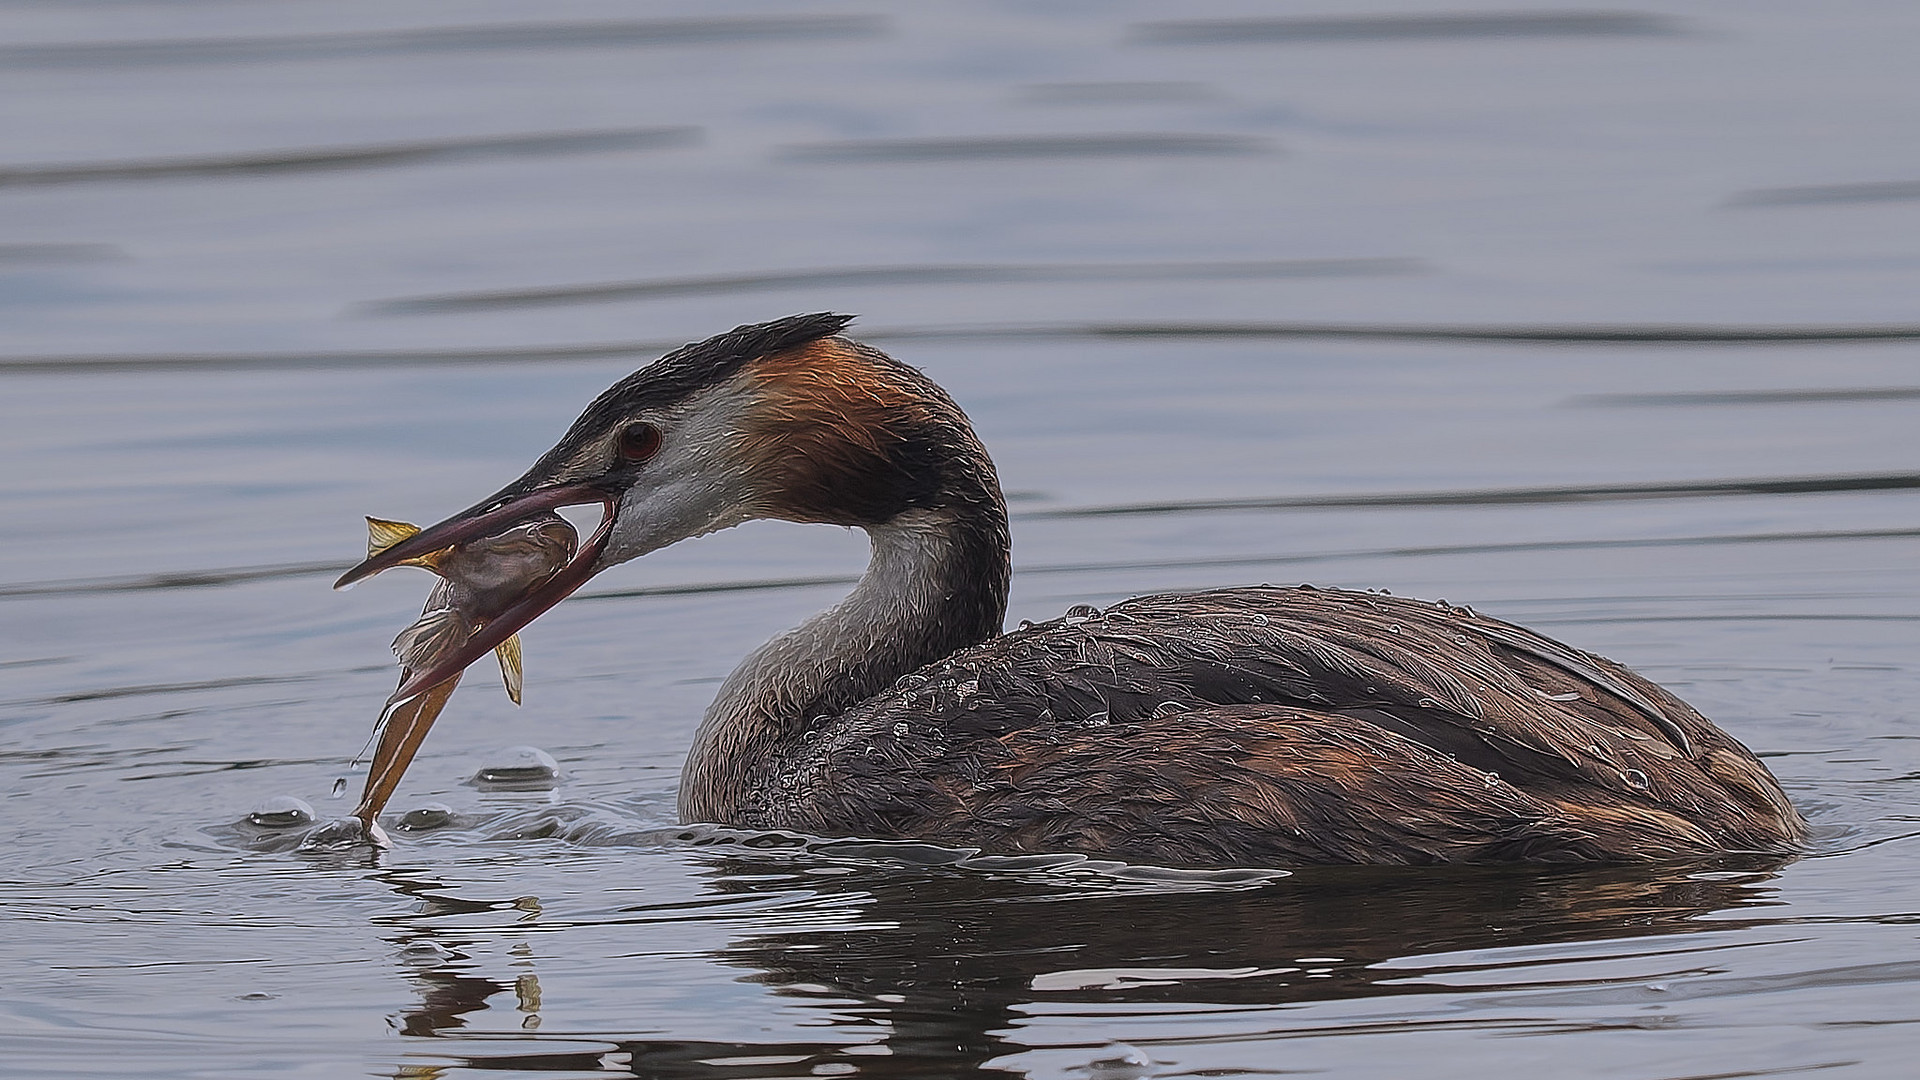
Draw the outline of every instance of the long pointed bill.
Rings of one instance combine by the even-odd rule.
[[[343,589],[383,571],[438,552],[469,540],[497,532],[532,514],[568,506],[601,503],[606,509],[606,523],[611,521],[616,496],[598,487],[585,484],[571,484],[514,496],[498,495],[377,552],[343,574],[334,584],[334,589]]]
[[[389,705],[407,700],[459,674],[470,664],[502,645],[538,616],[559,603],[593,576],[597,561],[606,544],[614,523],[615,509],[613,500],[601,495],[604,506],[603,519],[588,541],[580,546],[573,559],[544,583],[491,619],[458,648],[426,668],[409,672],[389,700]],[[520,513],[489,522],[490,526],[497,527],[524,515],[529,506],[540,511],[574,503],[556,503],[531,499],[519,504],[507,504]],[[491,532],[491,528],[478,532],[461,532],[463,539]],[[441,525],[420,535],[425,536],[441,529]]]

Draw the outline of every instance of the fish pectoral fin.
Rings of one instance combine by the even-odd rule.
[[[368,558],[374,557],[389,548],[421,532],[420,528],[409,523],[380,519],[368,516],[366,520],[368,528]]]
[[[451,608],[437,608],[423,613],[420,619],[400,633],[393,642],[393,652],[404,665],[417,669],[431,666],[442,656],[460,647],[474,631],[474,627]]]
[[[522,681],[523,671],[520,638],[516,634],[509,637],[494,649],[500,665],[507,693],[516,706],[522,703]]]

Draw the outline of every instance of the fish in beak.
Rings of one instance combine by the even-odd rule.
[[[354,813],[377,838],[377,820],[466,667],[491,648],[499,662],[508,694],[517,705],[521,701],[522,661],[518,630],[590,578],[595,546],[604,544],[612,512],[583,551],[573,526],[538,499],[520,501],[424,530],[406,523],[369,518],[368,559],[341,580],[342,587],[391,566],[416,566],[441,577],[417,621],[395,638],[394,651],[402,665],[401,683],[384,708],[378,741],[361,801]]]
[[[335,582],[337,590],[399,565],[421,566],[441,575],[452,589],[462,593],[476,629],[457,646],[424,651],[389,700],[389,705],[401,703],[461,672],[481,656],[507,643],[518,631],[583,585],[593,574],[614,523],[615,497],[591,485],[564,485],[520,495],[503,494],[426,529],[415,531],[401,523],[371,524],[368,557]],[[562,507],[595,504],[603,506],[603,521],[584,545],[568,544],[567,556],[556,565],[540,562],[553,554],[560,527],[572,538],[572,527],[552,511]],[[532,532],[541,532],[537,552],[506,550],[529,542]]]

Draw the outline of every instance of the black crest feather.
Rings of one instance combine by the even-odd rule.
[[[855,316],[824,312],[790,316],[765,323],[743,325],[701,342],[687,344],[618,382],[601,394],[582,416],[582,422],[613,412],[627,412],[637,406],[670,404],[731,377],[745,364],[756,358],[791,349],[836,334],[854,320]]]
[[[670,406],[701,390],[726,381],[753,359],[798,347],[837,334],[857,316],[822,312],[794,315],[764,323],[743,325],[700,342],[689,343],[619,381],[597,397],[582,413],[559,442],[527,475],[533,478],[565,458],[581,441],[593,438],[624,417],[644,408]]]

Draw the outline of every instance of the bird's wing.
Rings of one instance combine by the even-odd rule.
[[[1015,631],[913,673],[854,710],[816,740],[810,755],[856,803],[893,783],[901,815],[938,794],[900,783],[901,772],[940,757],[964,783],[980,782],[1005,754],[1039,745],[1022,740],[1082,740],[1092,755],[1124,753],[1117,740],[1149,730],[1169,739],[1190,726],[1217,734],[1247,720],[1241,706],[1270,707],[1324,726],[1286,731],[1326,738],[1343,729],[1393,749],[1373,764],[1382,784],[1406,761],[1403,744],[1413,744],[1446,774],[1465,768],[1479,785],[1506,786],[1553,805],[1651,808],[1686,821],[1754,822],[1761,834],[1798,820],[1768,773],[1752,755],[1676,698],[1617,664],[1466,609],[1369,593],[1261,587],[1140,598]]]

